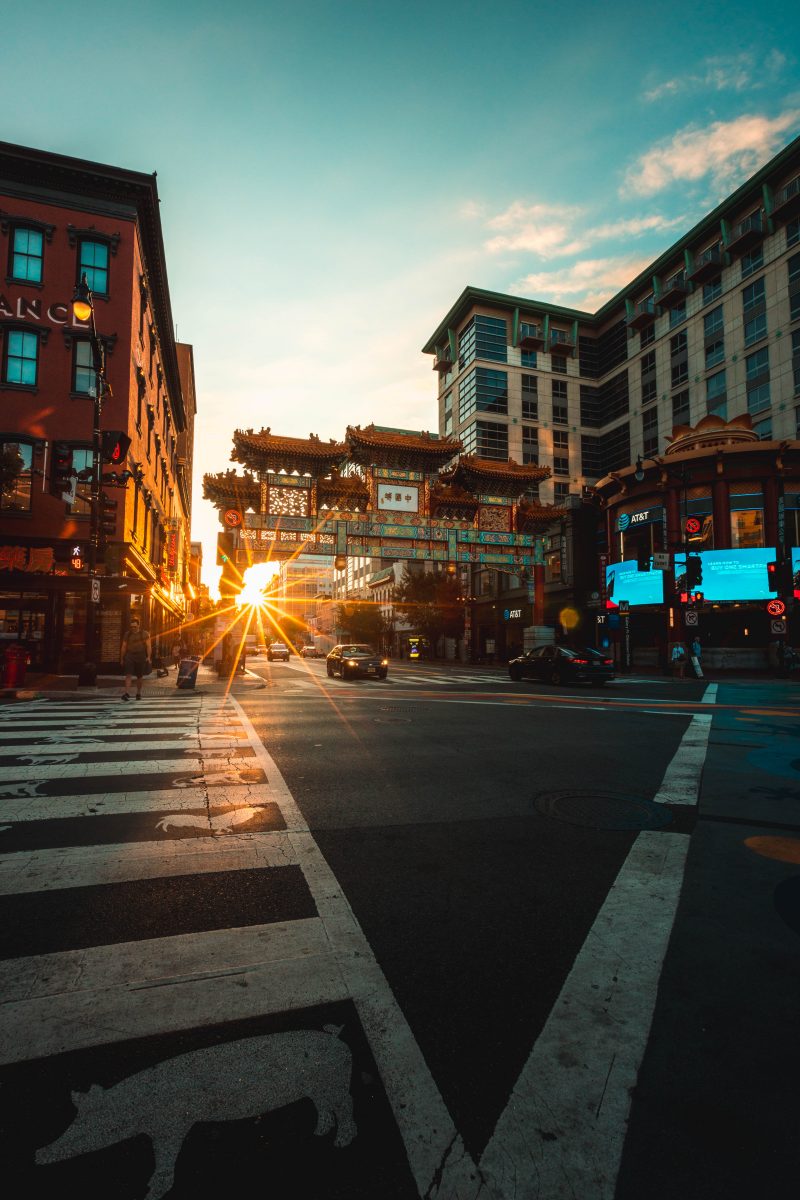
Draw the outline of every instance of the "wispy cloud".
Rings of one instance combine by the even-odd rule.
[[[643,98],[650,103],[678,95],[706,91],[718,92],[727,91],[739,92],[763,87],[779,78],[787,64],[787,56],[779,50],[774,48],[762,56],[747,52],[731,55],[712,56],[704,59],[692,70],[681,76],[659,82],[644,91]]]
[[[556,208],[543,204],[527,204],[517,200],[505,210],[487,221],[488,228],[502,231],[485,243],[485,249],[492,254],[519,252],[534,254],[545,260],[582,253],[598,242],[622,238],[638,237],[649,233],[667,231],[685,222],[685,216],[667,218],[655,213],[644,217],[625,218],[593,226],[585,226],[585,212],[577,207]]]
[[[758,115],[745,115],[728,122],[717,121],[705,128],[687,127],[643,154],[627,172],[621,194],[652,195],[676,183],[696,182],[708,178],[715,189],[730,189],[755,171],[779,149],[788,131],[796,129],[800,123],[800,109],[793,108],[772,119]]]
[[[559,270],[532,273],[517,281],[512,287],[528,295],[588,311],[594,311],[624,287],[648,266],[651,259],[626,256],[585,260]]]

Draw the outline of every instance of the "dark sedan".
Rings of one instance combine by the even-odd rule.
[[[336,673],[343,679],[359,677],[370,677],[386,679],[388,671],[388,659],[378,654],[371,646],[363,644],[342,644],[334,647],[327,657],[326,662],[327,675],[332,678]]]
[[[509,674],[512,680],[518,681],[524,678],[534,678],[547,681],[554,685],[577,682],[587,682],[602,685],[615,677],[613,660],[594,649],[586,647],[574,648],[549,645],[535,648],[523,655],[510,661],[508,665]]]

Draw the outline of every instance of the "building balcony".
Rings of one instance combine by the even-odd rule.
[[[453,366],[453,356],[449,347],[438,347],[434,358],[433,369],[442,374],[451,370]]]
[[[688,291],[688,281],[685,271],[679,271],[666,280],[658,302],[670,308],[679,307],[686,298]]]
[[[718,245],[709,248],[695,257],[693,269],[689,273],[688,278],[695,283],[703,283],[719,275],[724,265],[722,253]]]
[[[573,355],[575,347],[570,334],[564,331],[558,330],[551,330],[549,347],[550,353],[559,356],[569,356]]]
[[[774,194],[772,216],[775,221],[782,223],[791,220],[800,213],[800,175],[778,191]]]
[[[748,252],[761,244],[765,236],[764,225],[761,212],[752,215],[732,228],[729,242],[726,248],[731,255],[739,256]]]
[[[545,341],[542,327],[534,324],[521,322],[519,332],[519,347],[524,350],[535,350],[540,351],[545,349]]]
[[[657,315],[655,299],[652,296],[635,305],[627,318],[627,324],[630,329],[638,330],[653,324]]]

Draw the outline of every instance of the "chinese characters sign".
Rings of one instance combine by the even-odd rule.
[[[53,569],[55,561],[53,547],[31,547],[7,545],[0,547],[0,571],[26,571],[30,573],[48,573]]]
[[[377,491],[379,509],[406,512],[417,512],[419,508],[419,490],[418,486],[401,482],[379,483]]]

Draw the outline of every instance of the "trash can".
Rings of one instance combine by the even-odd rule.
[[[28,656],[28,651],[18,643],[10,644],[5,650],[3,666],[3,687],[18,687],[24,685]]]
[[[180,661],[178,670],[178,674],[176,684],[178,688],[185,689],[194,689],[196,682],[199,665],[199,658],[185,658]]]

